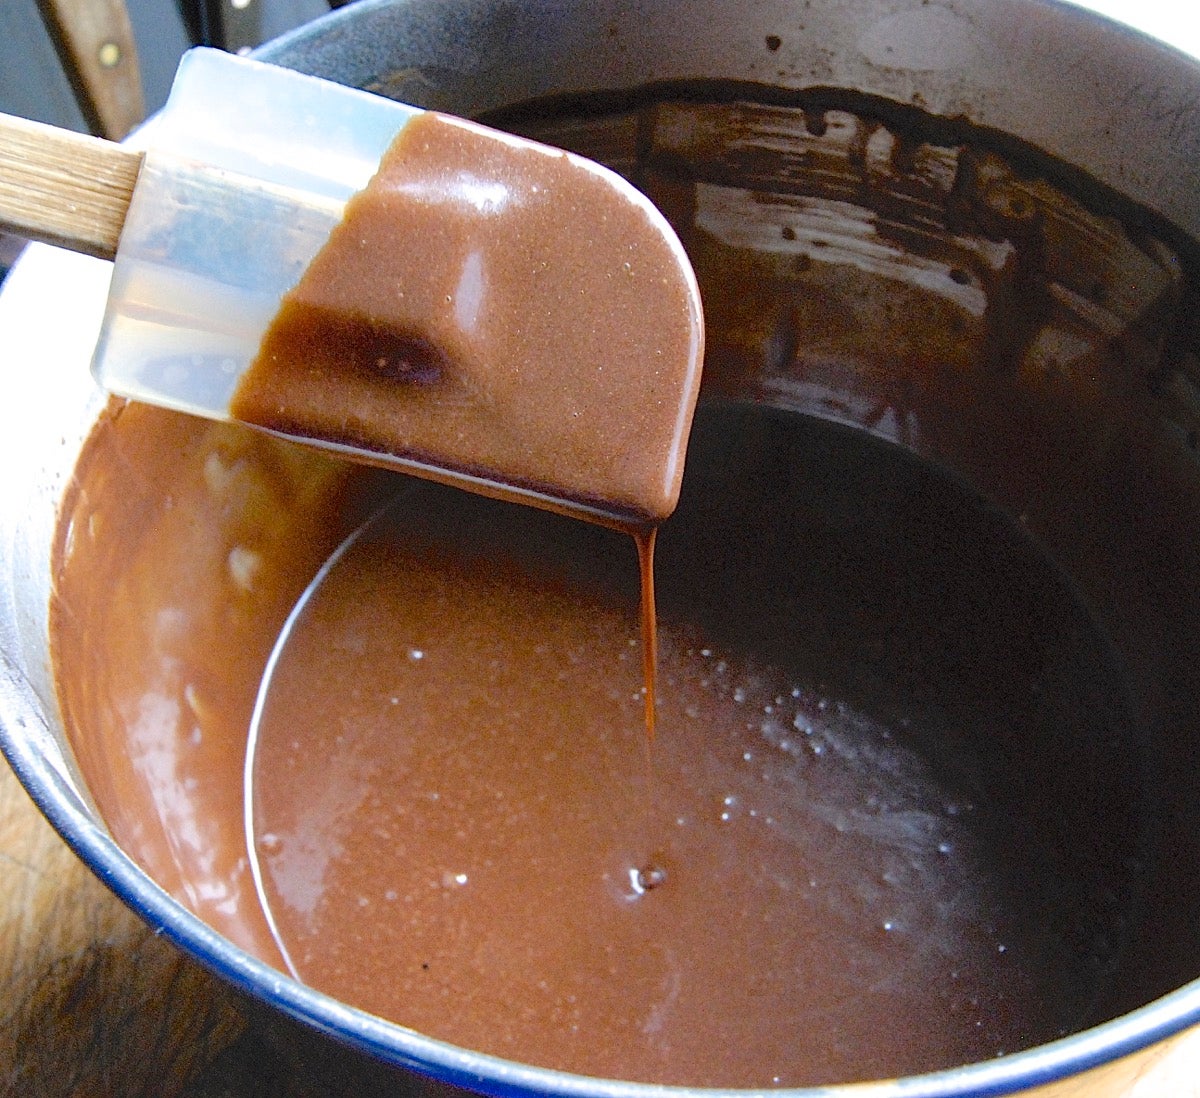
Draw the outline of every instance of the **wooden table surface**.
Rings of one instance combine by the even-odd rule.
[[[0,1053],[0,1096],[95,1098],[262,1098],[388,1095],[446,1098],[452,1092],[369,1064],[235,996],[225,985],[151,931],[92,876],[44,820],[8,767],[0,760]],[[1062,1084],[1028,1093],[1023,1098],[1200,1098],[1200,1026],[1167,1043]]]

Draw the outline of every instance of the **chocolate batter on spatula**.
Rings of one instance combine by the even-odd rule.
[[[234,398],[232,412],[247,422],[412,461],[439,480],[456,473],[489,482],[486,492],[521,489],[637,523],[661,521],[675,506],[700,372],[702,329],[698,290],[683,250],[662,216],[627,182],[582,158],[429,112],[404,127],[368,187],[350,202],[343,222],[288,296]]]

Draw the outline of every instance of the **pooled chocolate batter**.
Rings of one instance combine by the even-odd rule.
[[[661,724],[650,775],[644,769],[636,568],[619,534],[425,485],[406,491],[346,549],[309,595],[273,663],[254,750],[254,840],[268,906],[293,971],[305,982],[425,1033],[507,1058],[604,1077],[728,1087],[815,1084],[932,1070],[1032,1045],[1077,1025],[1105,984],[1122,934],[1107,875],[1055,801],[1085,754],[1112,749],[1128,726],[1104,648],[1053,571],[1000,517],[899,462],[889,450],[848,443],[835,432],[732,418],[711,422],[690,462],[699,485],[660,532]],[[1047,739],[1026,772],[1010,772],[1014,744]],[[1072,689],[1048,701],[1036,686],[1047,676],[1069,677]],[[1104,796],[1130,808],[1118,766]],[[650,864],[666,878],[651,890],[637,870]],[[937,551],[951,521],[960,545]],[[746,515],[757,515],[757,538],[747,541]]]
[[[800,421],[707,415],[693,436],[688,491],[658,546],[663,645],[654,774],[646,774],[634,560],[626,537],[609,530],[388,475],[348,470],[254,433],[130,405],[101,423],[68,501],[56,580],[54,636],[62,704],[80,766],[115,838],[179,899],[248,949],[284,967],[250,885],[239,791],[255,692],[274,638],[320,560],[384,498],[401,493],[319,583],[276,665],[256,751],[256,844],[277,929],[301,978],[405,1025],[506,1056],[604,1076],[719,1085],[834,1082],[944,1067],[1031,1045],[1078,1026],[1109,979],[1133,904],[1139,805],[1121,677],[1069,588],[1013,524],[891,450]],[[667,872],[661,887],[640,892],[635,871],[650,862]],[[132,470],[172,468],[171,492]]]
[[[349,202],[344,219],[284,303],[233,400],[231,414],[243,421],[427,464],[645,523],[665,519],[677,500],[687,436],[699,382],[703,339],[698,292],[683,250],[659,214],[627,185],[568,154],[428,112],[404,126],[368,187]]]

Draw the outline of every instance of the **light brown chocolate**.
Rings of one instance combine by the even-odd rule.
[[[1119,703],[1101,650],[1054,573],[985,507],[937,488],[884,452],[844,445],[830,429],[789,431],[723,417],[689,467],[701,482],[659,534],[660,654],[659,727],[647,773],[635,556],[621,535],[426,485],[406,490],[325,576],[293,626],[272,673],[255,750],[255,840],[269,906],[294,970],[304,982],[427,1034],[511,1059],[598,1076],[713,1086],[801,1085],[927,1071],[1035,1044],[1077,1025],[1102,989],[1121,934],[1118,909],[1052,802],[1059,746],[1046,746],[1042,780],[1010,773],[990,740],[1064,735],[1069,724],[1105,743]],[[1078,677],[1082,714],[1035,693],[1042,663]],[[962,596],[999,568],[1014,583],[974,604]],[[951,518],[960,544],[949,556],[937,547]],[[666,876],[649,892],[637,873],[649,865]]]
[[[735,1085],[837,1081],[948,1066],[1039,1042],[1077,1025],[1103,987],[1137,893],[1123,876],[1136,843],[1136,779],[1113,735],[1129,728],[1119,683],[1069,590],[995,514],[822,432],[806,436],[736,418],[715,421],[691,459],[695,495],[660,532],[661,708],[652,779],[646,773],[634,553],[617,532],[409,481],[389,518],[333,571],[288,646],[258,749],[258,848],[277,925],[303,979],[436,1036],[537,1063],[619,1077]],[[53,641],[62,703],[80,766],[114,836],[167,890],[241,945],[283,966],[251,887],[242,828],[241,773],[255,693],[273,640],[319,561],[396,479],[352,487],[342,469],[251,433],[132,406],[101,424],[68,503],[56,585]],[[666,882],[636,899],[632,873],[650,863],[666,870]],[[172,468],[171,491],[130,470]],[[1042,679],[1071,686],[1043,695]]]
[[[660,521],[670,513],[678,496],[686,439],[698,388],[703,339],[698,293],[683,251],[662,218],[624,182],[567,154],[430,112],[404,127],[368,187],[349,202],[344,220],[285,301],[231,404],[234,416],[247,422],[388,455],[591,507],[637,522]]]

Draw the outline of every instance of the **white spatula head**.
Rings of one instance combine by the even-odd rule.
[[[347,198],[367,185],[388,145],[418,110],[383,98],[215,50],[199,48],[184,55],[165,108],[151,122],[149,146],[121,235],[110,295],[92,367],[100,385],[117,394],[212,418],[227,419],[229,402],[285,292],[296,283],[339,221]]]

